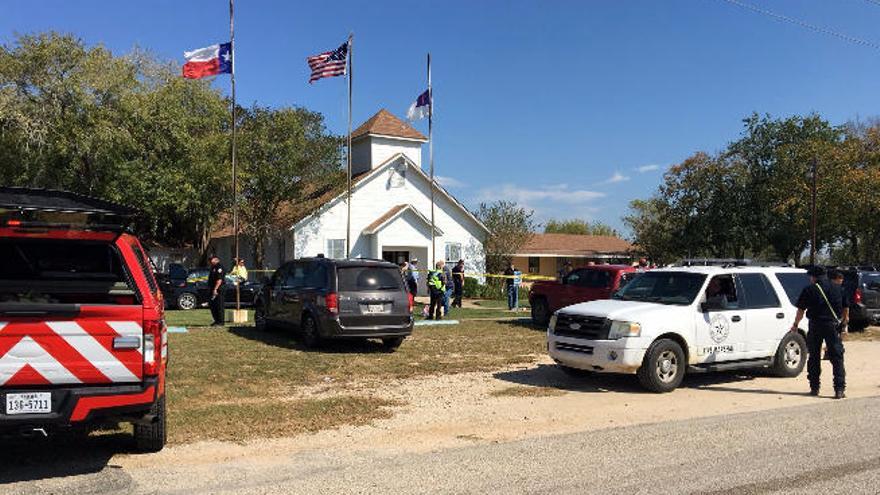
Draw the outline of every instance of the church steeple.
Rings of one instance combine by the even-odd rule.
[[[392,156],[398,153],[404,154],[417,165],[421,167],[421,145],[427,142],[427,138],[407,123],[392,114],[385,109],[381,110],[357,128],[352,134],[352,173],[356,175],[369,170],[383,163]]]

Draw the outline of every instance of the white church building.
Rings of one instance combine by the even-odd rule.
[[[437,183],[434,192],[434,243],[437,253],[432,253],[431,220],[431,184],[429,176],[422,166],[422,147],[428,139],[405,122],[383,109],[352,132],[351,257],[382,259],[397,263],[418,258],[420,267],[427,268],[432,259],[453,262],[464,258],[467,272],[483,273],[485,265],[483,243],[488,230],[469,210]],[[321,254],[333,258],[345,258],[347,214],[346,191],[342,187],[342,192],[333,196],[303,216],[275,239],[269,240],[265,255],[267,268],[276,268],[282,261]],[[212,241],[213,250],[222,258],[231,250],[232,239],[228,230],[216,233]],[[249,241],[241,237],[241,255],[246,258],[250,253]]]

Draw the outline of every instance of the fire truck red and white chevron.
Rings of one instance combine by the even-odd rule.
[[[106,321],[91,319],[83,320],[45,321],[35,320],[0,321],[0,386],[121,383],[140,382],[144,374],[144,366],[152,364],[156,358],[151,339],[145,341],[142,325],[135,321]],[[137,344],[126,349],[113,348],[118,337],[137,338]],[[163,360],[167,355],[167,335],[163,332],[161,354]]]

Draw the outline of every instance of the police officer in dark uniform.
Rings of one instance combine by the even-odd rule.
[[[225,291],[224,287],[226,274],[224,269],[220,263],[220,258],[215,255],[210,258],[210,268],[208,280],[208,285],[210,292],[210,307],[213,320],[212,326],[223,326],[225,322]]]
[[[822,342],[826,344],[826,351],[833,368],[835,399],[845,398],[845,375],[842,340],[839,333],[843,311],[843,298],[840,286],[829,281],[822,267],[811,267],[808,271],[811,283],[803,289],[797,302],[798,311],[791,331],[796,332],[805,312],[809,320],[809,330],[807,335],[808,359],[807,365],[810,388],[810,395],[818,396],[820,385]]]

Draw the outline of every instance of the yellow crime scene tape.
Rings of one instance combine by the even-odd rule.
[[[480,277],[491,278],[512,279],[518,277],[514,275],[507,275],[494,273],[464,272],[464,276],[474,278]],[[557,280],[559,277],[524,273],[518,276],[522,281],[550,281]],[[248,274],[259,274],[263,273],[267,274],[271,274],[275,272],[275,270],[248,270]],[[207,276],[190,279],[193,281],[203,281],[207,280]],[[420,269],[415,272],[422,274],[427,274],[431,270]]]

